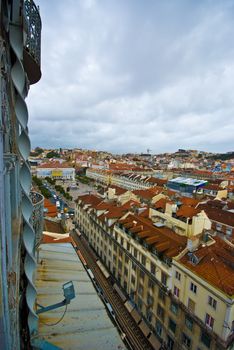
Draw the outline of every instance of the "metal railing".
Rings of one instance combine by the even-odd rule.
[[[33,209],[32,215],[31,217],[32,223],[35,233],[35,248],[39,245],[42,237],[43,228],[44,220],[44,198],[41,194],[37,192],[31,191],[30,193],[30,197],[34,208]]]
[[[36,6],[33,0],[24,0],[23,10],[24,18],[24,26],[27,33],[27,39],[25,44],[25,48],[36,62],[40,67],[41,53],[41,30],[42,26],[41,21],[39,10],[39,7]]]

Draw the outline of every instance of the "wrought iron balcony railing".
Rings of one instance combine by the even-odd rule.
[[[37,192],[31,191],[30,194],[31,200],[33,204],[34,207],[31,219],[32,220],[32,224],[35,231],[35,248],[39,245],[42,237],[43,228],[44,220],[44,198],[41,194]]]
[[[24,29],[27,34],[26,42],[24,48],[24,67],[28,75],[29,80],[31,84],[33,84],[40,80],[41,74],[40,66],[41,62],[41,29],[42,27],[39,9],[35,4],[33,0],[23,0],[23,15]]]

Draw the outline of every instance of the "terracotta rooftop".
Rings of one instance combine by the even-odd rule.
[[[121,208],[123,207],[116,207],[111,209],[108,211],[109,212],[104,214],[106,218],[110,218],[108,219],[115,218],[121,218],[127,211],[128,210]]]
[[[133,193],[138,197],[143,199],[150,200],[156,195],[162,192],[164,190],[161,187],[157,188],[144,189],[136,190],[132,191],[132,194]]]
[[[167,198],[162,198],[160,199],[156,202],[154,204],[154,208],[159,209],[163,209],[164,212],[165,210],[167,202],[168,203],[173,203]]]
[[[180,259],[180,262],[200,277],[230,296],[234,297],[234,259],[233,248],[231,247],[220,238],[218,237],[214,237],[215,243],[209,246],[201,247],[193,254],[198,258],[198,262],[196,265],[191,262],[188,253]]]
[[[57,208],[55,204],[51,203],[49,199],[44,198],[44,208],[47,209],[47,212],[44,213],[45,216],[52,217],[56,217],[57,215]]]
[[[185,205],[193,207],[194,207],[198,206],[196,205],[201,201],[193,198],[181,196],[179,199],[180,202]]]
[[[39,164],[41,165],[37,166],[38,169],[43,168],[52,168],[50,169],[59,168],[72,168],[69,164],[65,163],[55,162],[46,162],[48,163]]]
[[[123,225],[130,232],[141,239],[146,243],[156,250],[157,252],[169,257],[177,256],[186,246],[187,242],[187,238],[179,235],[170,229],[166,227],[155,227],[150,219],[146,219],[144,218],[130,213],[127,217],[118,222]]]
[[[134,200],[129,200],[129,201],[122,205],[122,208],[126,209],[130,209],[134,207],[140,207],[140,203]]]
[[[115,194],[118,196],[123,194],[127,192],[128,190],[118,186],[110,185],[112,186],[108,186],[110,187],[108,188],[115,189]]]
[[[218,191],[223,189],[217,184],[209,183],[202,188],[205,190],[207,189],[208,190],[214,190]]]
[[[229,211],[213,207],[210,206],[206,204],[199,204],[198,208],[204,210],[210,220],[215,221],[219,223],[233,227],[234,227],[234,213],[233,213]]]
[[[183,205],[177,210],[176,215],[178,217],[192,218],[192,217],[197,215],[201,210],[202,209],[196,209],[190,206],[184,205]]]
[[[65,232],[60,222],[51,221],[46,219],[44,219],[44,230],[50,232],[61,233],[61,234],[65,233]]]
[[[101,203],[102,201],[103,203],[103,199],[92,194],[86,194],[88,195],[84,195],[78,196],[77,201],[81,200],[83,204],[88,204],[92,206],[95,206]]]

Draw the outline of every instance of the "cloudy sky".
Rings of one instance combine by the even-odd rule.
[[[234,150],[234,0],[76,0],[34,0],[40,7],[42,22],[42,80],[31,88],[28,100],[32,146],[53,147],[76,147],[111,151],[116,153],[129,152],[145,152],[149,148],[154,153],[171,152],[181,148],[188,148],[220,152]]]

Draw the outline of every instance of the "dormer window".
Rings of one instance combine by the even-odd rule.
[[[189,263],[190,261],[193,265],[197,265],[199,263],[200,259],[193,253],[188,253],[189,259]]]

